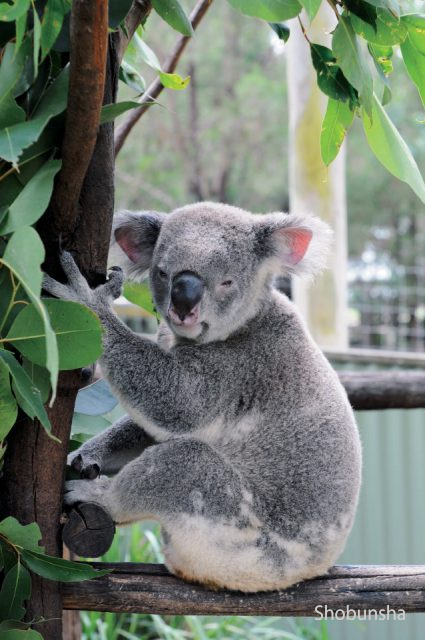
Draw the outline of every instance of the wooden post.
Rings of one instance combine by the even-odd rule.
[[[289,129],[290,133],[289,148],[289,183],[290,211],[302,213],[312,212],[330,224],[334,232],[334,240],[328,269],[311,284],[301,279],[293,278],[293,298],[306,321],[313,336],[321,347],[346,348],[348,343],[346,309],[346,252],[345,154],[343,148],[328,170],[323,164],[320,152],[320,132],[328,98],[318,89],[316,73],[311,62],[310,48],[297,21],[293,20],[290,25],[291,32],[287,47],[288,55],[287,61],[289,106]],[[321,7],[311,26],[304,11],[301,17],[312,42],[329,46],[330,37],[329,32],[336,19],[328,5]]]

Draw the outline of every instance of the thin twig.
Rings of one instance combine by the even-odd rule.
[[[124,120],[117,128],[115,134],[115,153],[118,154],[122,147],[128,135],[136,123],[153,103],[160,94],[164,88],[159,78],[156,78],[149,86],[139,101],[141,106],[131,111]],[[182,54],[190,40],[190,36],[182,36],[177,43],[171,55],[163,66],[163,71],[167,73],[173,73]],[[200,0],[197,4],[190,15],[190,19],[194,30],[195,30],[211,5],[213,0]]]

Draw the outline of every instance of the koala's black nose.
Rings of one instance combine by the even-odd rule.
[[[185,272],[181,272],[173,278],[171,292],[171,302],[174,309],[182,321],[187,316],[195,306],[201,299],[203,292],[204,286],[200,278],[193,273],[187,271]]]

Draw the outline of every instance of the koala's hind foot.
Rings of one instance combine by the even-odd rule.
[[[60,283],[46,274],[43,279],[43,288],[51,294],[59,298],[82,303],[96,311],[103,307],[108,305],[121,294],[123,279],[123,275],[122,270],[118,267],[112,267],[107,282],[99,286],[95,290],[90,288],[87,281],[78,268],[72,255],[65,251],[60,254],[60,262],[64,272],[68,280],[67,284]]]

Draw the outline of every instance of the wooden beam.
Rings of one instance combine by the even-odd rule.
[[[143,613],[167,615],[256,615],[279,616],[318,616],[317,607],[321,605],[329,610],[346,609],[360,610],[362,616],[364,610],[392,608],[396,611],[403,609],[405,613],[425,611],[425,565],[343,565],[332,567],[325,576],[300,583],[286,590],[254,594],[245,594],[237,592],[211,590],[198,585],[185,582],[170,574],[163,565],[127,563],[121,564],[93,563],[97,567],[114,569],[111,574],[86,582],[62,584],[62,591],[64,608],[98,611]]]
[[[351,404],[355,410],[409,409],[416,408],[425,408],[425,371],[385,371],[349,372],[343,371],[338,373],[341,382],[345,388]]]

